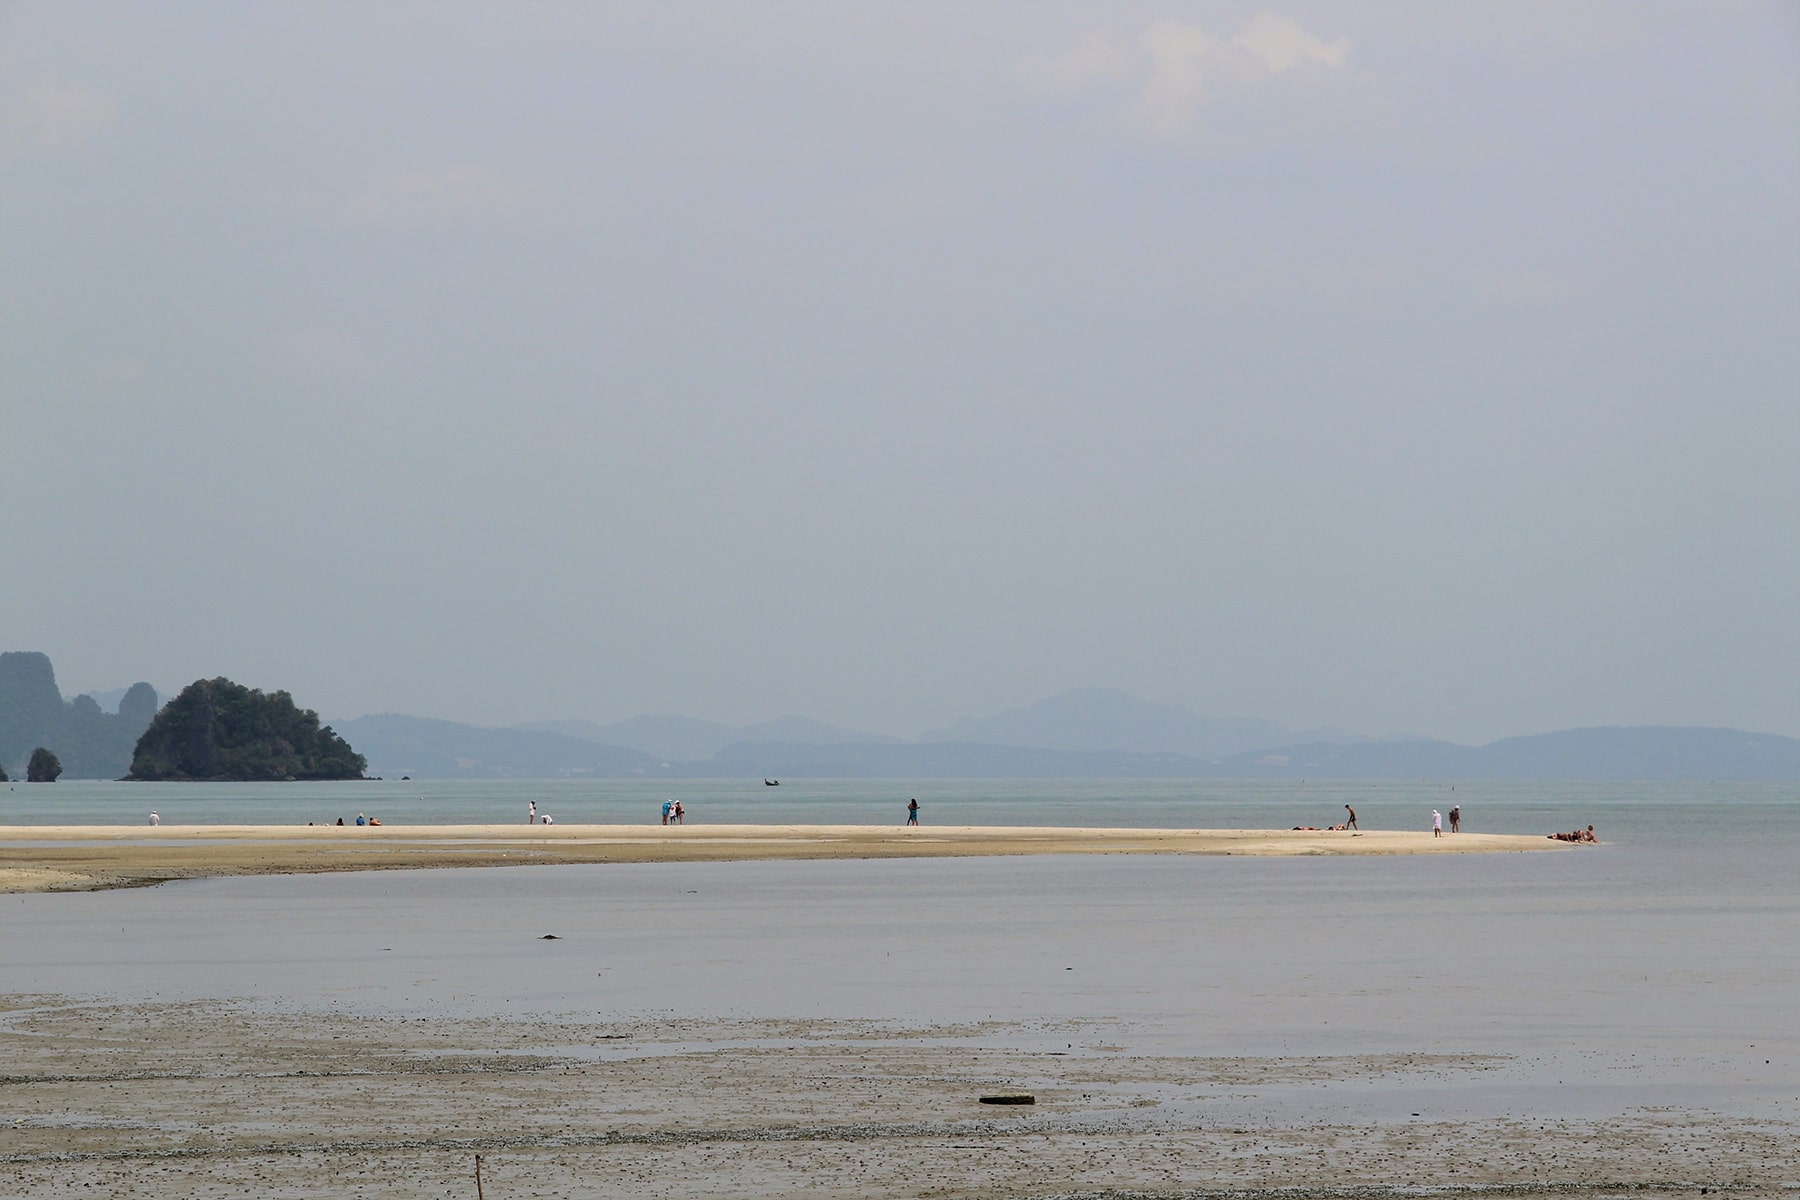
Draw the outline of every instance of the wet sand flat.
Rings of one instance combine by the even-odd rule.
[[[486,1196],[681,1197],[1141,1197],[1452,1194],[1695,1196],[1702,1187],[1744,1197],[1789,1194],[1800,1164],[1791,1122],[1663,1108],[1595,1118],[1502,1116],[1467,1122],[1438,1111],[1395,1111],[1382,1097],[1443,1095],[1510,1068],[1509,1055],[1420,1053],[1264,1058],[1132,1054],[1110,1042],[1104,1021],[1006,1022],[920,1027],[847,1020],[457,1020],[278,1013],[204,1002],[145,1006],[14,995],[0,1002],[0,1094],[8,1121],[0,1151],[0,1189],[25,1196],[472,1196],[478,1154]],[[980,1103],[983,1094],[1027,1090],[1036,1104],[999,1108]]]
[[[1142,1200],[1555,1196],[1792,1196],[1800,1174],[1793,899],[1781,850],[1643,855],[1627,845],[1549,854],[1296,858],[1138,854],[691,863],[199,878],[182,887],[0,898],[0,1195],[164,1197],[473,1197],[477,1154],[486,1196]],[[154,837],[181,852],[217,842],[180,826]],[[1574,910],[1588,936],[1576,947],[1558,936]],[[993,1107],[982,1096],[1024,1091],[1035,1104]],[[48,831],[39,849],[87,847]]]
[[[901,858],[1057,854],[1168,854],[1268,856],[1414,855],[1564,851],[1580,848],[1534,836],[1466,833],[1438,838],[1422,831],[1333,831],[1022,827],[902,827],[847,825],[604,826],[519,824],[451,826],[0,826],[0,892],[72,891],[151,884],[174,879],[242,875],[558,863],[722,862],[767,859]]]

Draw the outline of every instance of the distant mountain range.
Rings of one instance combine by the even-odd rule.
[[[1169,778],[1520,778],[1800,780],[1800,740],[1775,735],[1688,727],[1591,728],[1504,739],[1478,748],[1437,740],[1291,740],[1212,756],[1150,748],[1207,736],[1224,746],[1293,733],[1272,722],[1198,718],[1180,707],[1149,704],[1123,694],[1087,692],[1004,713],[985,721],[968,720],[914,742],[876,737],[795,717],[744,728],[675,717],[643,717],[606,726],[583,722],[543,722],[527,728],[497,729],[390,714],[332,723],[369,761],[372,775],[428,777],[996,778],[1004,777]],[[638,743],[632,747],[582,735],[589,730]],[[1036,745],[975,740],[980,736],[1036,739]],[[1141,727],[1121,718],[1135,711],[1149,718]],[[1097,717],[1086,725],[1078,718],[1084,711]]]
[[[1430,740],[1353,744],[1312,743],[1232,756],[1215,762],[1207,773],[1240,778],[1464,778],[1468,779],[1551,778],[1575,779],[1800,780],[1800,739],[1728,729],[1691,727],[1637,726],[1585,728],[1503,739],[1477,748]]]
[[[967,717],[911,741],[792,716],[754,725],[736,726],[678,716],[642,716],[610,724],[564,719],[501,729],[398,714],[375,714],[330,723],[369,762],[368,774],[394,778],[720,778],[845,777],[920,778],[1460,778],[1800,780],[1800,739],[1728,729],[1650,726],[1587,728],[1505,739],[1479,747],[1423,738],[1360,739],[1334,729],[1294,730],[1270,720],[1200,716],[1185,706],[1147,701],[1115,689],[1088,688],[980,718]],[[62,701],[43,655],[12,652],[0,656],[0,757],[9,763],[35,744],[55,743],[70,777],[116,777],[126,769],[131,744],[160,701],[149,685],[136,684],[120,715],[104,714],[92,695]],[[82,739],[89,723],[119,742],[88,763]]]
[[[555,733],[594,742],[633,749],[660,760],[687,762],[705,760],[736,743],[789,743],[803,745],[875,744],[902,744],[902,739],[835,726],[793,715],[751,726],[735,726],[679,716],[644,716],[606,725],[578,720],[531,722],[514,727],[522,730]]]
[[[332,723],[332,727],[369,761],[368,774],[392,778],[407,775],[417,778],[510,778],[623,777],[670,773],[656,758],[637,750],[604,744],[551,731],[484,727],[396,714],[376,714]]]
[[[1114,751],[1142,754],[1174,754],[1203,758],[1216,758],[1255,750],[1307,742],[1347,742],[1356,740],[1336,729],[1296,731],[1274,721],[1252,718],[1217,718],[1200,716],[1187,706],[1147,701],[1116,689],[1084,688],[984,718],[962,718],[947,728],[922,734],[920,742],[945,741],[1085,752]]]

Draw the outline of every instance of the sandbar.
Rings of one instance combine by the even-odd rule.
[[[1405,855],[1568,851],[1582,848],[1533,835],[1465,833],[1436,838],[1428,831],[1239,830],[980,826],[912,827],[853,825],[711,825],[707,826],[521,825],[353,826],[0,826],[0,892],[85,891],[217,876],[548,864],[995,856],[1046,854],[1162,854],[1276,856]]]

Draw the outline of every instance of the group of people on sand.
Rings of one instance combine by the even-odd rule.
[[[684,806],[680,800],[671,799],[665,801],[661,808],[661,823],[666,826],[672,824],[680,825],[684,824],[685,812]]]
[[[535,799],[528,801],[528,823],[549,825],[554,823],[554,818],[548,813],[539,813]]]
[[[1560,832],[1547,835],[1548,839],[1566,842],[1589,844],[1599,844],[1593,825],[1589,824],[1584,831],[1580,829],[1566,833]]]
[[[1343,805],[1347,812],[1347,818],[1343,823],[1325,827],[1299,826],[1292,827],[1294,831],[1337,831],[1358,830],[1357,817],[1354,808],[1348,804]]]
[[[1296,826],[1292,828],[1296,831],[1359,831],[1356,810],[1346,802],[1345,807],[1347,815],[1343,823],[1326,827]],[[1434,809],[1431,814],[1432,828],[1435,837],[1443,837],[1443,814]],[[1450,832],[1455,833],[1460,832],[1460,806],[1454,806],[1449,810]]]

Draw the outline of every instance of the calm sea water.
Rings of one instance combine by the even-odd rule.
[[[1435,1052],[1502,1056],[1479,1080],[1268,1094],[1276,1108],[1345,1104],[1351,1112],[1600,1115],[1671,1103],[1751,1118],[1800,1119],[1800,808],[1791,785],[1485,783],[955,782],[806,781],[775,788],[687,780],[681,784],[451,783],[229,786],[65,784],[0,788],[7,824],[136,824],[155,806],[169,823],[301,822],[376,812],[388,823],[521,821],[530,798],[564,822],[651,822],[664,796],[680,796],[698,822],[896,823],[915,794],[927,823],[1278,827],[1328,822],[1350,801],[1367,827],[1425,828],[1431,808],[1461,804],[1471,829],[1533,833],[1595,823],[1607,844],[1549,854],[1257,859],[1183,855],[558,866],[195,880],[124,892],[0,896],[0,993],[161,1002],[226,999],[333,1014],[508,1015],[556,1037],[560,1013],[602,1020],[651,1017],[852,1018],[892,1022],[896,1031],[991,1019],[1014,1023],[993,1035],[1097,1052],[1302,1055]]]
[[[1779,842],[1800,850],[1800,782],[1728,782],[1457,781],[955,780],[856,780],[793,780],[768,788],[760,780],[604,781],[378,781],[337,783],[163,784],[88,781],[0,785],[0,825],[137,825],[156,809],[165,825],[328,823],[364,812],[390,825],[523,822],[531,800],[562,825],[654,823],[664,798],[681,798],[691,823],[898,824],[909,798],[918,798],[925,824],[1223,828],[1284,828],[1337,824],[1353,804],[1365,829],[1428,829],[1431,811],[1461,806],[1468,831],[1538,834],[1595,824],[1603,840],[1651,845]]]

